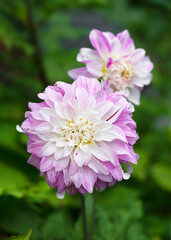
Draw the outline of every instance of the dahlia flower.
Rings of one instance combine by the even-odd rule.
[[[22,123],[21,128],[18,125],[17,129],[26,133],[29,138],[27,146],[27,149],[31,156],[27,162],[40,170],[41,175],[45,174],[47,182],[52,188],[57,188],[57,198],[63,198],[66,190],[70,195],[79,192],[82,194],[92,193],[94,188],[102,190],[108,186],[112,186],[118,181],[129,178],[132,171],[131,163],[137,164],[138,155],[133,152],[133,145],[138,138],[136,131],[136,125],[131,117],[133,109],[132,105],[118,92],[114,93],[104,90],[97,79],[84,77],[80,76],[73,84],[69,84],[62,82],[58,82],[53,86],[48,86],[43,93],[38,94],[38,97],[44,101],[37,103],[29,103],[30,111],[25,113],[26,120]],[[123,172],[122,165],[127,166],[127,171]]]
[[[94,77],[103,80],[114,91],[118,91],[122,92],[125,97],[131,102],[136,105],[140,105],[140,93],[144,85],[148,85],[151,81],[152,77],[151,70],[153,69],[153,65],[149,58],[150,57],[145,56],[145,50],[141,49],[135,49],[134,43],[127,30],[120,33],[115,36],[109,32],[101,32],[97,30],[92,30],[89,37],[92,45],[95,49],[95,50],[88,48],[81,48],[80,52],[77,56],[77,61],[84,63],[86,67],[71,70],[68,73],[71,78],[76,79],[80,75],[90,77]]]

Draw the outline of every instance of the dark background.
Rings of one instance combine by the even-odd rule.
[[[39,171],[26,163],[29,155],[26,151],[27,136],[16,131],[16,125],[21,124],[24,119],[24,113],[28,108],[28,102],[38,102],[37,93],[42,92],[47,82],[52,85],[57,81],[73,82],[67,75],[67,71],[83,65],[76,62],[76,56],[80,47],[91,47],[89,42],[88,35],[91,29],[96,28],[102,31],[110,31],[115,34],[128,28],[137,48],[144,48],[154,64],[153,77],[152,83],[143,90],[141,97],[141,105],[136,107],[133,117],[137,123],[137,128],[140,138],[135,147],[135,151],[140,154],[140,158],[129,181],[123,181],[99,194],[96,216],[95,240],[166,240],[171,239],[171,112],[171,25],[171,0],[144,0],[140,1],[132,0],[77,0],[73,1],[61,0],[14,0],[0,0],[0,7],[0,239],[14,235],[25,234],[32,228],[31,240],[82,240],[82,222],[80,208],[80,195],[67,196],[62,200],[58,200],[55,195],[56,190],[51,190],[44,179],[39,176]],[[88,211],[88,219],[90,224],[92,196],[88,195],[86,199]],[[31,17],[34,21],[34,25],[31,24]]]

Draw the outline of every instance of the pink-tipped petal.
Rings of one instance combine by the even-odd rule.
[[[138,138],[136,131],[136,125],[131,117],[134,109],[119,92],[113,93],[104,86],[100,84],[98,80],[94,78],[88,78],[80,75],[73,84],[69,84],[57,82],[54,87],[47,87],[44,93],[37,95],[44,101],[39,104],[29,104],[31,111],[26,113],[26,119],[21,127],[29,138],[27,145],[28,152],[32,154],[28,162],[40,170],[40,176],[45,175],[48,185],[53,188],[57,188],[57,198],[63,198],[66,191],[70,194],[74,194],[78,192],[84,195],[88,193],[92,193],[94,188],[100,190],[104,190],[107,186],[112,187],[116,181],[120,181],[129,177],[132,171],[129,163],[137,164],[138,155],[134,153],[133,146]],[[127,173],[122,170],[122,163],[128,164]]]
[[[90,36],[89,37],[91,42],[93,46],[97,51],[102,58],[102,59],[106,59],[106,58],[110,52],[110,45],[108,41],[104,35],[103,34],[103,33],[95,29],[90,32]]]
[[[92,77],[92,75],[88,72],[87,68],[78,68],[76,69],[75,69],[68,71],[68,75],[73,79],[76,80],[79,76]]]

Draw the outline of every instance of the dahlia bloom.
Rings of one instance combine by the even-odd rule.
[[[38,97],[44,101],[37,103],[29,103],[30,111],[25,113],[26,120],[22,123],[21,128],[18,125],[17,129],[26,133],[29,138],[27,146],[28,152],[32,154],[27,163],[34,165],[40,170],[41,175],[45,174],[47,182],[52,188],[57,188],[57,198],[63,198],[66,190],[70,195],[79,192],[83,194],[92,193],[94,188],[102,190],[109,186],[113,186],[115,182],[124,179],[128,179],[132,170],[130,163],[137,164],[138,155],[133,152],[133,145],[138,138],[136,131],[136,125],[131,116],[134,109],[119,92],[114,93],[104,90],[97,79],[84,77],[80,76],[73,84],[69,84],[62,82],[58,82],[53,86],[48,86],[43,93],[38,94]],[[126,164],[127,168],[127,173],[122,170],[122,164]]]
[[[141,49],[135,49],[134,43],[127,30],[120,33],[115,36],[109,32],[101,32],[97,30],[92,30],[89,37],[91,43],[95,50],[88,48],[81,48],[80,52],[77,56],[77,61],[84,63],[86,67],[71,70],[68,73],[71,78],[76,79],[80,75],[90,77],[94,77],[103,80],[114,91],[118,91],[122,92],[125,97],[131,102],[136,105],[140,105],[140,93],[144,85],[148,85],[151,81],[152,77],[151,70],[153,69],[153,65],[149,58],[150,57],[145,56],[145,50]]]

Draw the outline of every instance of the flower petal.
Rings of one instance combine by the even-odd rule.
[[[123,49],[124,50],[125,50],[131,45],[135,43],[133,41],[129,34],[128,30],[124,30],[124,31],[118,34],[117,35],[118,40],[119,38],[121,45],[122,43]]]
[[[90,168],[85,167],[83,171],[82,179],[82,183],[83,187],[88,191],[86,192],[92,193],[93,191],[94,185],[96,181],[97,177]]]
[[[110,53],[110,46],[108,40],[106,38],[103,34],[103,33],[95,29],[91,31],[89,37],[91,42],[93,46],[97,51],[101,57],[105,60]]]
[[[53,166],[54,158],[52,157],[43,157],[40,164],[40,170],[41,172],[45,172],[53,168]]]
[[[70,160],[70,157],[66,157],[56,160],[54,164],[55,170],[57,172],[63,171],[68,165]]]
[[[99,81],[95,78],[88,78],[83,76],[79,76],[77,80],[73,83],[73,88],[76,89],[77,87],[81,87],[85,89],[89,95],[94,95],[101,90],[101,85]]]
[[[135,88],[129,88],[129,94],[127,98],[129,101],[136,105],[140,105],[140,90],[139,92],[138,88],[134,87]]]
[[[87,69],[90,74],[94,77],[99,78],[103,76],[102,68],[103,70],[103,64],[101,62],[93,61],[88,63],[87,64]]]
[[[81,47],[80,52],[77,56],[77,61],[80,62],[86,63],[90,61],[101,61],[99,54],[98,55],[97,51],[94,50],[89,48],[82,48]]]
[[[113,156],[111,150],[107,145],[108,144],[106,144],[102,142],[96,143],[94,142],[90,144],[89,147],[90,151],[94,156],[102,161],[109,161],[114,162]]]
[[[53,154],[54,154],[54,153],[56,149],[55,143],[54,145],[52,142],[47,142],[43,147],[41,150],[42,155],[45,156],[49,156]]]
[[[69,71],[68,70],[68,74],[72,79],[76,80],[79,76],[92,77],[92,74],[88,72],[90,71],[86,70],[88,69],[84,67],[82,68],[73,69]]]

